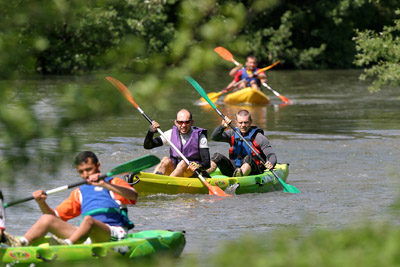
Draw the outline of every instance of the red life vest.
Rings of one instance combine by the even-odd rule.
[[[229,150],[229,158],[235,161],[236,166],[239,167],[242,165],[242,161],[245,156],[250,155],[256,156],[253,158],[259,166],[260,160],[252,150],[248,146],[244,141],[243,142],[236,132],[231,138],[230,144],[231,146]],[[251,144],[255,151],[262,156],[263,159],[267,158],[262,152],[260,147],[255,140],[256,135],[259,133],[264,134],[262,129],[255,126],[252,126],[248,132],[243,136],[246,141]],[[240,131],[237,127],[236,130]]]

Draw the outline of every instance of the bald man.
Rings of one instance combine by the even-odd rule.
[[[154,173],[164,175],[179,177],[198,177],[195,173],[196,170],[204,173],[210,166],[210,157],[207,136],[207,130],[205,129],[193,126],[194,121],[192,117],[192,113],[186,109],[182,109],[177,112],[175,121],[172,129],[168,130],[164,134],[182,153],[189,161],[189,165],[181,158],[174,148],[170,147],[170,156],[162,159],[160,163],[155,169]],[[156,121],[153,121],[148,131],[144,141],[144,149],[150,149],[164,145],[169,142],[162,136],[153,138],[154,134],[160,126]]]

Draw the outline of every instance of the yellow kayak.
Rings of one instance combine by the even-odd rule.
[[[141,195],[156,194],[160,193],[167,194],[208,194],[209,192],[207,188],[201,182],[198,178],[192,178],[174,177],[143,172],[139,172],[138,174],[135,174],[133,180],[128,182],[132,183],[133,182],[135,190]],[[211,178],[206,178],[208,183],[213,186],[217,186],[224,190],[233,185],[237,185],[237,187],[234,194],[259,193],[264,193],[274,191],[282,190],[283,188],[280,182],[274,176],[271,172],[267,170],[262,174],[239,177],[227,177],[221,174],[217,168],[217,171],[211,174]],[[289,174],[289,164],[278,164],[275,166],[274,170],[279,177],[284,181],[286,181]]]
[[[246,87],[246,88],[236,91],[225,96],[224,101],[224,103],[231,104],[250,104],[261,105],[265,105],[270,103],[270,101],[269,97],[260,90],[249,87]]]

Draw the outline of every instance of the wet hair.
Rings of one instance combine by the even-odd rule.
[[[82,152],[81,152],[75,157],[74,162],[75,166],[77,166],[84,162],[85,163],[87,163],[89,159],[90,158],[91,158],[93,163],[96,164],[100,161],[98,159],[97,157],[93,152],[89,151],[84,151]]]
[[[179,112],[183,111],[187,111],[190,115],[189,119],[192,120],[192,115],[191,111],[190,111],[187,109],[181,109],[176,113],[176,117],[177,117]]]
[[[248,110],[244,109],[242,110],[241,110],[237,113],[236,117],[239,116],[247,116],[250,118],[248,119],[252,121],[252,119],[251,114]]]

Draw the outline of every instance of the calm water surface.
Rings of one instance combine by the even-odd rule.
[[[150,229],[174,229],[187,231],[187,245],[182,256],[215,252],[222,242],[247,234],[268,234],[275,230],[298,225],[307,231],[322,227],[341,228],[356,225],[364,221],[373,223],[383,220],[399,221],[391,213],[390,205],[398,199],[399,195],[400,88],[389,88],[372,95],[367,90],[368,84],[358,81],[359,71],[277,71],[269,73],[269,86],[294,101],[294,105],[283,106],[279,99],[267,90],[272,102],[271,106],[247,107],[252,113],[256,124],[264,129],[277,154],[279,162],[290,163],[290,174],[287,182],[296,186],[302,194],[288,194],[281,192],[239,195],[231,198],[221,199],[204,195],[155,195],[141,198],[136,206],[130,209],[130,217],[135,222],[137,230]],[[109,117],[97,122],[79,126],[73,131],[84,144],[84,148],[98,152],[104,170],[108,170],[117,165],[143,155],[153,153],[160,157],[169,154],[166,146],[146,152],[141,146],[148,126],[147,122],[133,107],[123,116]],[[185,107],[193,111],[195,124],[211,131],[220,123],[219,115],[207,106],[194,105],[200,96],[186,81],[179,90],[182,97],[176,97],[176,92],[168,97],[171,106],[161,109],[153,106],[150,99],[140,104],[141,108],[152,118],[160,123],[164,131],[171,127],[177,109]],[[56,177],[44,175],[38,180],[28,175],[18,178],[16,190],[1,185],[7,201],[29,195],[37,188],[49,189],[81,179],[67,162]],[[41,214],[34,201],[7,209],[8,231],[21,235]],[[46,97],[53,85],[67,83],[66,79],[58,80],[54,78],[39,82],[32,81],[32,87],[38,87],[43,96],[38,103],[39,109],[51,114],[51,102]],[[195,78],[207,92],[218,91],[228,83],[230,79],[204,75]],[[210,141],[210,154],[217,151],[227,154],[228,145]],[[231,106],[220,104],[219,108],[226,115],[232,116],[244,106]],[[67,196],[67,191],[48,197],[53,208]],[[99,91],[106,83],[87,77],[81,77],[73,82],[83,84],[99,82]],[[131,81],[121,79],[127,86]]]

